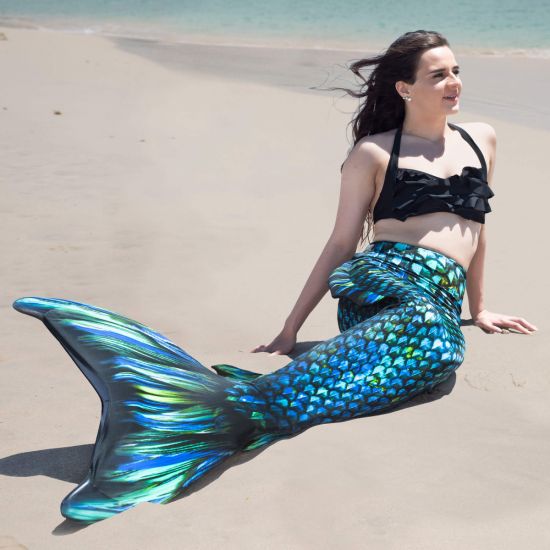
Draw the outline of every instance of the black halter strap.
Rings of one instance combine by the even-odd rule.
[[[403,122],[401,122],[397,129],[394,139],[392,150],[388,167],[386,171],[384,183],[384,187],[387,187],[388,180],[392,182],[392,185],[395,180],[397,175],[397,168],[400,149]]]
[[[392,150],[386,172],[383,186],[383,190],[389,187],[388,181],[394,183],[397,173],[398,158],[399,158],[403,122],[402,120],[397,129],[394,139]],[[463,139],[468,142],[473,149],[479,159],[485,180],[487,180],[487,165],[483,154],[478,146],[468,132],[462,128],[452,123],[448,122],[447,125],[454,130],[458,130]],[[343,162],[341,166],[341,172],[343,167]]]
[[[485,180],[487,180],[487,167],[485,159],[481,151],[471,136],[462,128],[456,125],[449,122],[448,126],[453,129],[458,130],[461,135],[470,145],[474,150],[480,161],[482,169],[484,174]]]
[[[388,179],[392,182],[395,181],[399,156],[403,122],[403,120],[397,129],[389,162],[384,183],[384,187]],[[468,132],[462,128],[452,123],[448,122],[447,125],[454,130],[458,130],[463,139],[470,145],[476,154],[479,160],[486,180],[487,178],[487,165],[484,157],[480,149]]]
[[[400,146],[403,122],[401,122],[398,127],[395,136],[389,162],[386,170],[385,177],[380,194],[373,211],[373,220],[375,223],[378,219],[386,217],[391,217],[391,205],[394,188],[394,184],[397,174],[397,168]]]

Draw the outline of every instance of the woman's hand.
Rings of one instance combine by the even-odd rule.
[[[474,324],[483,330],[487,333],[508,333],[512,329],[521,333],[528,334],[533,334],[539,328],[520,317],[491,312],[486,310],[482,310],[473,318]]]
[[[269,345],[259,345],[250,352],[266,352],[281,355],[285,355],[292,351],[296,342],[296,332],[284,328],[274,339]]]

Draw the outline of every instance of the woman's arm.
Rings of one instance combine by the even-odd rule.
[[[488,333],[498,333],[507,332],[511,328],[525,334],[530,334],[534,331],[538,330],[536,326],[528,322],[524,318],[491,312],[485,309],[484,298],[484,269],[486,250],[486,240],[485,225],[482,225],[476,251],[470,263],[467,273],[467,292],[470,312],[475,325]],[[489,153],[488,182],[492,186],[493,175],[496,158],[496,133],[491,125],[483,123]]]
[[[467,273],[467,290],[469,309],[473,320],[475,320],[480,312],[485,309],[484,302],[484,269],[486,245],[485,225],[482,225],[476,251],[470,263]]]
[[[480,312],[485,309],[484,302],[484,269],[486,250],[486,241],[485,224],[482,224],[476,251],[470,263],[467,273],[467,291],[469,307],[472,318],[475,321]],[[493,187],[493,178],[496,159],[496,133],[493,127],[488,124],[484,123],[481,125],[484,132],[484,140],[487,144],[488,158],[488,176],[487,180],[489,185]]]
[[[342,168],[340,194],[335,223],[332,232],[288,317],[280,334],[268,345],[259,345],[252,352],[263,351],[284,354],[292,350],[296,341],[296,336],[303,323],[328,290],[328,279],[331,272],[354,254],[357,246],[368,210],[374,195],[377,166],[377,146],[366,139],[356,145],[347,158]]]

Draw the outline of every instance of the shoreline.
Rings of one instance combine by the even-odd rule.
[[[361,52],[362,56],[366,52],[377,53],[383,51],[389,44],[391,40],[367,44],[366,41],[329,39],[319,39],[290,36],[281,36],[268,38],[264,35],[248,35],[243,41],[242,34],[235,35],[178,31],[148,29],[139,31],[137,27],[115,30],[116,24],[109,30],[107,23],[98,21],[95,25],[90,21],[86,24],[71,20],[61,21],[44,19],[43,23],[32,19],[4,16],[0,16],[0,27],[34,30],[45,32],[60,32],[79,35],[89,35],[118,40],[140,40],[187,46],[203,46],[291,50],[306,50],[328,52],[354,53]],[[550,48],[507,47],[468,47],[460,45],[451,46],[458,56],[498,59],[534,59],[550,61]]]
[[[337,91],[333,92],[315,88],[335,86],[355,88],[351,78],[355,76],[345,66],[350,61],[375,54],[375,52],[301,49],[261,48],[170,43],[154,40],[119,38],[111,40],[122,50],[150,60],[170,69],[185,73],[208,74],[226,79],[273,86],[301,93],[333,96],[336,100],[346,92]],[[491,117],[542,130],[550,129],[550,107],[546,99],[550,94],[550,81],[543,76],[550,73],[550,59],[488,57],[457,55],[463,77],[463,93],[460,110],[474,113],[481,117]],[[491,80],[484,77],[489,70],[492,74]],[[536,83],[531,87],[524,87],[525,82]]]
[[[375,50],[365,50],[248,45],[183,43],[150,38],[137,38],[110,36],[58,30],[4,26],[0,17],[0,29],[8,30],[59,34],[67,36],[95,37],[111,41],[121,50],[178,72],[210,75],[238,82],[247,82],[277,87],[301,93],[332,96],[336,101],[346,94],[342,91],[330,91],[322,89],[332,86],[356,88],[355,78],[346,65],[356,59],[377,54]],[[455,54],[461,67],[463,94],[461,98],[461,110],[475,114],[478,118],[490,117],[542,130],[550,129],[550,107],[546,99],[550,94],[550,81],[544,76],[550,73],[550,58]],[[532,83],[528,88],[525,82]]]

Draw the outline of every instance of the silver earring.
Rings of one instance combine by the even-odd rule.
[[[402,96],[404,100],[410,102],[412,98],[409,96]]]

